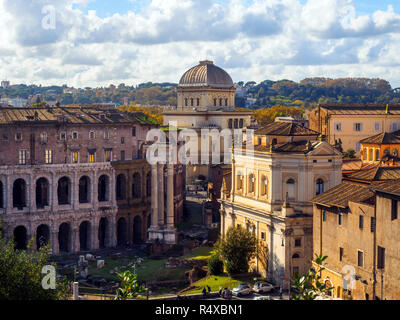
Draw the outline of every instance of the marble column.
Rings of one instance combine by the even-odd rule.
[[[161,164],[158,167],[158,186],[159,190],[158,195],[159,206],[158,211],[158,222],[159,226],[164,226],[165,223],[164,218],[164,166],[165,165]]]
[[[151,220],[151,227],[153,228],[157,228],[158,226],[158,173],[157,164],[151,167],[152,172],[151,175],[152,179],[152,183],[151,188],[152,186],[151,205],[151,209],[152,213]]]
[[[172,164],[168,164],[167,169],[167,227],[169,228],[173,228],[174,226],[174,219],[175,215],[174,204],[174,165]]]

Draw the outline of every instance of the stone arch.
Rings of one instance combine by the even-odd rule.
[[[109,223],[107,218],[104,217],[100,219],[98,232],[99,248],[102,249],[108,247],[109,247]]]
[[[151,197],[151,172],[148,172],[146,175],[146,195],[147,197]]]
[[[80,224],[79,229],[79,235],[80,251],[85,251],[90,250],[90,244],[91,236],[90,232],[91,228],[90,223],[89,221],[84,221]]]
[[[14,230],[13,235],[14,233],[14,240],[15,244],[14,248],[18,250],[26,250],[27,248],[27,229],[24,227],[26,226],[17,226]]]
[[[59,178],[58,183],[57,189],[58,203],[60,205],[66,205],[71,203],[71,181],[69,177],[66,176]]]
[[[3,183],[0,179],[0,208],[4,208],[4,192]]]
[[[90,203],[91,199],[90,198],[91,191],[90,193],[90,178],[87,176],[82,176],[79,180],[79,203]]]
[[[18,209],[21,210],[26,206],[27,190],[26,183],[24,179],[19,178],[14,181],[13,186],[13,207]]]
[[[98,201],[101,202],[106,202],[110,200],[110,179],[108,175],[103,175],[99,177],[98,184]]]
[[[44,207],[49,205],[49,197],[50,199],[49,192],[50,192],[49,183],[47,179],[43,177],[39,178],[36,182],[36,207],[39,209],[43,209]]]
[[[133,242],[134,244],[138,244],[142,242],[142,219],[139,215],[135,216],[133,224]]]
[[[125,174],[119,174],[116,179],[116,199],[119,200],[126,200],[126,178]]]
[[[141,177],[139,173],[137,172],[133,174],[132,187],[132,197],[133,199],[137,199],[141,197]]]
[[[42,247],[47,245],[49,243],[50,237],[50,229],[48,225],[44,224],[38,226],[36,232],[36,247],[38,250]]]
[[[62,223],[59,227],[58,239],[59,245],[59,252],[70,252],[71,250],[71,227],[69,223],[65,222],[66,223]]]
[[[127,223],[125,218],[120,218],[117,223],[117,245],[121,247],[126,245],[127,241]]]

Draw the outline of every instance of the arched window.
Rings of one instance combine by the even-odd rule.
[[[135,173],[133,176],[132,187],[132,198],[136,199],[141,197],[141,177],[139,173]]]
[[[228,106],[228,99],[225,99],[225,106]]]
[[[105,202],[109,201],[109,178],[107,175],[103,175],[99,178],[98,183],[98,201],[101,202]]]
[[[249,193],[253,193],[254,191],[255,179],[254,174],[250,174],[249,177],[249,179],[248,184],[249,182],[248,191]]]
[[[194,100],[195,99],[191,98],[191,106],[194,106]]]
[[[375,154],[375,161],[381,160],[380,159],[380,150],[378,149],[376,149]]]
[[[116,183],[116,196],[117,200],[125,200],[126,198],[126,178],[124,174],[121,174],[117,176]]]
[[[324,191],[324,181],[321,179],[317,179],[316,184],[316,195],[322,194]]]
[[[188,106],[188,100],[189,99],[185,98],[185,106]]]
[[[42,209],[49,204],[48,198],[49,200],[49,184],[46,178],[41,178],[37,180],[36,185],[36,205],[38,209]]]
[[[268,181],[266,177],[267,176],[262,176],[261,179],[260,192],[262,196],[266,196],[267,195]]]
[[[219,101],[219,106],[222,106],[222,98],[220,98]]]
[[[241,172],[238,172],[237,177],[237,190],[242,190],[243,184],[243,176]]]
[[[299,259],[300,257],[298,253],[294,253],[296,254],[293,254],[292,259]]]
[[[218,99],[214,98],[214,106],[217,106],[217,100]]]
[[[13,207],[22,210],[24,206],[25,208],[26,206],[26,184],[24,180],[22,179],[16,179],[13,185]]]
[[[63,177],[58,180],[57,194],[58,196],[58,203],[59,205],[63,205],[70,204],[70,193],[71,195],[70,188],[70,179],[67,177]]]
[[[90,201],[90,181],[89,177],[85,176],[84,176],[80,178],[79,183],[79,203],[89,203]]]

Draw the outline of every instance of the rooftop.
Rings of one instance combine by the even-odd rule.
[[[291,122],[273,122],[261,128],[256,130],[254,134],[257,135],[261,135],[282,136],[319,136],[319,133],[313,130],[307,128],[299,124]]]
[[[400,131],[396,131],[391,133],[385,132],[377,134],[378,135],[371,136],[361,140],[360,143],[367,144],[380,144],[378,145],[385,144],[400,144]]]
[[[351,173],[344,173],[343,178],[347,180],[358,181],[368,183],[368,182],[389,180],[400,179],[400,167],[387,167],[377,164],[374,166],[369,166],[358,171]]]
[[[393,115],[400,115],[400,104],[384,105],[386,104],[348,104],[350,105],[342,104],[321,104],[320,107],[328,110],[329,114],[346,115],[382,115],[386,114]]]

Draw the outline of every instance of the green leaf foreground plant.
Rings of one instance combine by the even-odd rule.
[[[56,289],[43,290],[42,283],[43,277],[42,270],[45,265],[50,265],[49,261],[50,249],[48,245],[41,248],[37,251],[34,248],[34,242],[32,238],[28,245],[27,250],[14,250],[15,244],[13,240],[7,241],[2,235],[0,222],[0,300],[61,300],[70,298],[70,291],[68,287],[69,283],[65,278],[60,279],[56,279]],[[55,263],[50,264],[56,267]]]
[[[319,266],[317,271],[313,266],[306,274],[302,275],[296,273],[294,276],[294,280],[293,287],[297,292],[292,294],[292,299],[297,300],[313,300],[317,297],[321,295],[327,294],[334,288],[327,288],[325,283],[321,280],[322,278],[322,271],[326,269],[324,268],[325,264],[324,262],[327,258],[327,256],[317,255],[314,261],[314,265]]]
[[[129,270],[126,271],[118,274],[117,275],[118,277],[121,281],[121,286],[118,288],[117,293],[115,300],[122,300],[133,299],[137,297],[139,293],[143,293],[146,292],[146,289],[138,283],[137,278],[137,274],[136,274]]]

